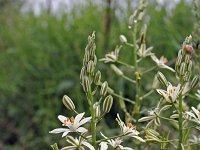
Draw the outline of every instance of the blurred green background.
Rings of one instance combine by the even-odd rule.
[[[90,0],[81,1],[74,3],[68,3],[65,12],[65,8],[61,9],[57,12],[53,11],[54,0],[45,1],[45,7],[35,12],[22,1],[10,0],[0,0],[0,103],[0,149],[13,150],[38,149],[50,149],[50,145],[57,141],[60,136],[49,135],[49,131],[60,125],[56,115],[63,114],[70,114],[65,109],[62,103],[62,97],[65,93],[73,99],[80,112],[88,110],[86,103],[84,94],[80,86],[79,75],[82,64],[82,59],[88,36],[92,31],[96,31],[97,54],[98,58],[104,57],[105,53],[114,49],[115,45],[119,44],[119,34],[125,34],[130,41],[132,36],[128,33],[128,17],[133,11],[136,6],[137,1],[133,0],[98,0],[94,1]],[[147,8],[145,20],[148,25],[147,40],[147,45],[155,47],[153,51],[159,56],[164,55],[169,59],[174,59],[185,37],[192,33],[195,20],[192,11],[192,3],[187,1],[181,0],[175,4],[172,0],[169,5],[166,3],[160,3],[155,0],[150,0]],[[104,80],[107,80],[111,86],[116,84],[108,70],[103,63],[99,63],[99,67],[102,71]],[[131,62],[131,58],[126,54],[130,52],[126,50],[122,53],[123,59]],[[125,93],[128,98],[131,92],[128,87]],[[118,106],[116,105],[112,111],[116,112]],[[117,80],[117,85],[121,84],[121,80]],[[147,86],[153,84],[150,81]]]

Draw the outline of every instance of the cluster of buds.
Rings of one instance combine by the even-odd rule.
[[[188,82],[190,80],[192,67],[192,63],[193,63],[191,59],[192,56],[191,56],[193,52],[193,48],[191,43],[192,37],[190,36],[186,38],[181,49],[179,50],[178,55],[175,66],[175,68],[177,75],[180,79],[181,80],[185,82]]]
[[[81,70],[80,77],[81,83],[84,91],[87,93],[91,90],[90,88],[93,81],[94,80],[92,80],[95,74],[95,69],[97,62],[97,58],[95,54],[96,47],[95,42],[95,33],[93,32],[91,36],[88,37],[88,43],[85,49],[85,52],[83,60],[83,66]]]

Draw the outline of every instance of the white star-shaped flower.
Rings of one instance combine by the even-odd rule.
[[[160,56],[162,57],[159,59],[154,55],[156,54],[152,54],[151,56],[152,60],[156,63],[158,67],[170,70],[170,71],[174,72],[176,71],[172,68],[166,65],[165,63],[169,62],[168,61],[164,56]]]
[[[71,136],[67,136],[67,142],[71,144],[71,146],[67,146],[62,148],[61,150],[75,150],[80,149],[81,150],[85,150],[85,147],[89,148],[89,150],[95,150],[93,146],[91,144],[81,137],[78,138],[80,139],[74,138]]]
[[[102,61],[106,62],[104,63],[112,62],[116,62],[117,61],[119,56],[119,52],[121,47],[116,47],[114,51],[112,51],[104,56],[106,57],[99,60]]]
[[[176,86],[172,86],[172,84],[170,83],[167,88],[167,91],[166,91],[162,89],[157,89],[157,92],[164,97],[166,101],[170,103],[175,102],[179,95],[181,85],[179,84]]]
[[[117,138],[115,139],[111,139],[107,140],[107,145],[108,143],[113,149],[126,150],[134,150],[131,148],[122,146],[121,143],[123,142],[121,138]],[[106,139],[108,139],[108,137],[107,137],[101,133],[102,136]],[[106,149],[99,149],[102,150],[108,150]],[[106,143],[105,143],[103,143],[105,147]]]
[[[64,116],[60,115],[59,114],[58,119],[63,123],[62,125],[67,127],[69,128],[58,128],[51,131],[48,133],[53,133],[55,134],[64,132],[63,133],[62,137],[63,137],[67,135],[67,134],[71,132],[75,132],[84,133],[88,131],[88,130],[83,127],[80,127],[84,124],[90,121],[91,119],[91,117],[89,117],[82,119],[85,113],[80,113],[82,114],[78,114],[75,118],[73,117],[70,118],[70,119]]]
[[[116,119],[121,129],[123,135],[135,138],[141,141],[141,142],[145,142],[142,138],[138,136],[139,134],[139,132],[137,131],[135,126],[133,125],[131,124],[133,123],[128,123],[127,125],[123,122],[119,116],[119,114],[117,114],[117,118]]]
[[[191,107],[194,113],[190,112],[185,112],[194,119],[191,120],[197,123],[200,124],[200,111],[193,107]]]

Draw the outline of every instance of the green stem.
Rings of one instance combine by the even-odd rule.
[[[168,118],[158,115],[157,115],[159,118],[170,121],[176,122],[176,120]]]
[[[140,116],[139,115],[139,95],[140,89],[139,80],[141,79],[138,79],[136,73],[138,73],[138,69],[137,58],[137,23],[136,21],[134,25],[133,36],[133,46],[134,44],[133,51],[133,58],[134,62],[133,63],[135,68],[136,84],[135,91],[136,89],[135,93],[136,91],[135,99],[135,103],[133,111],[133,113],[135,116],[136,121],[136,125],[138,124],[138,120]]]
[[[139,98],[141,100],[142,100],[150,95],[155,91],[153,89],[151,90],[147,93]]]
[[[88,96],[90,103],[90,110],[92,118],[91,123],[92,138],[92,143],[95,149],[96,149],[96,125],[95,112],[93,108],[94,102],[93,96],[91,90],[90,90],[88,94],[89,98]]]
[[[141,73],[142,75],[151,71],[152,71],[158,67],[156,66],[153,67],[148,69],[147,69]]]
[[[113,92],[109,91],[108,92],[108,93],[118,98],[123,99],[123,100],[132,104],[136,104],[135,103],[133,100],[126,98],[125,98],[118,94],[112,91]]]
[[[128,77],[124,75],[122,75],[122,79],[123,78],[134,84],[136,83],[136,81],[131,79],[131,78]]]
[[[182,149],[181,146],[183,138],[183,134],[182,129],[183,131],[182,127],[183,115],[182,114],[183,110],[182,105],[182,92],[180,92],[179,99],[179,145],[178,149],[181,150]]]
[[[134,66],[132,66],[124,62],[117,60],[116,62],[129,68],[133,70],[135,69]]]

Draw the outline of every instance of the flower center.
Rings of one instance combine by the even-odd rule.
[[[65,126],[66,126],[67,122],[68,122],[68,118],[64,119],[64,120],[62,125]]]
[[[73,125],[74,123],[74,119],[73,115],[70,119],[70,121]]]
[[[136,128],[133,124],[129,122],[128,124],[127,122],[127,127],[131,129],[136,129]]]

